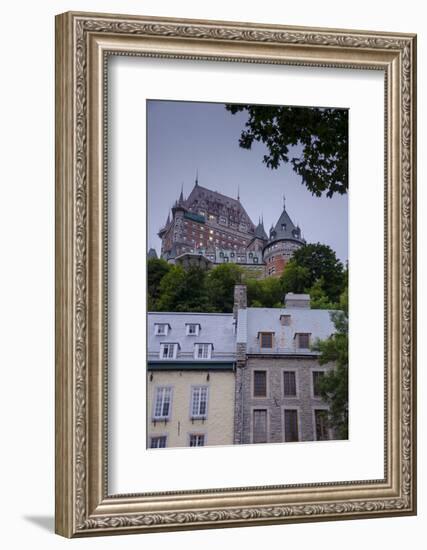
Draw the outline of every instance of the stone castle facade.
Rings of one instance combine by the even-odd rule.
[[[286,210],[285,205],[276,225],[272,225],[268,235],[264,228],[264,223],[261,216],[257,225],[253,223],[241,202],[239,196],[235,199],[201,186],[196,178],[195,184],[189,196],[185,199],[182,191],[168,215],[166,222],[158,234],[161,239],[161,257],[172,263],[205,265],[205,267],[229,262],[238,264],[258,277],[280,277],[287,262],[292,256],[294,251],[305,244],[300,228],[294,224]]]

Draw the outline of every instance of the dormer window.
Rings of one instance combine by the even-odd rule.
[[[167,336],[170,328],[170,325],[167,323],[157,323],[154,325],[155,329],[155,335],[158,336]]]
[[[259,340],[261,349],[272,349],[273,347],[273,339],[274,333],[272,332],[259,332],[258,335]]]
[[[213,344],[209,343],[196,343],[194,349],[194,358],[197,359],[202,360],[206,360],[211,359]]]
[[[176,359],[178,351],[179,344],[177,343],[163,343],[161,344],[160,345],[160,356],[159,354],[160,359],[166,360],[171,359]]]
[[[297,344],[297,348],[303,350],[309,350],[310,348],[310,333],[296,333],[295,336]]]
[[[199,334],[200,328],[200,324],[196,323],[192,323],[190,324],[186,324],[186,335],[189,336],[198,336]]]
[[[286,231],[287,226],[286,223],[282,223],[284,224],[281,224],[281,229],[284,231]]]

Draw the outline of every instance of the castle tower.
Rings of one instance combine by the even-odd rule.
[[[263,258],[265,265],[265,277],[280,277],[287,263],[297,249],[304,245],[306,241],[302,238],[300,228],[294,224],[286,210],[285,199],[283,200],[283,211],[275,226],[271,227],[268,241],[263,250]]]

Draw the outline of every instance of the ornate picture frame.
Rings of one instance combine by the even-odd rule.
[[[416,178],[416,36],[411,34],[304,28],[229,22],[186,20],[69,12],[56,17],[56,510],[56,533],[68,537],[259,525],[296,522],[408,515],[416,514]],[[106,242],[107,60],[110,55],[161,57],[221,61],[380,70],[385,74],[384,120],[386,138],[384,148],[386,202],[385,221],[385,278],[386,282],[385,341],[385,479],[327,483],[119,495],[109,495],[107,469],[107,327]]]

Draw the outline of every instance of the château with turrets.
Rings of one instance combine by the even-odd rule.
[[[256,226],[241,203],[239,193],[235,199],[201,186],[196,176],[194,187],[186,199],[182,189],[158,234],[161,239],[161,257],[171,263],[186,265],[198,265],[207,269],[215,265],[229,262],[240,265],[256,277],[280,277],[286,264],[297,249],[307,243],[302,236],[300,227],[294,224],[287,211],[283,200],[283,210],[276,224],[272,225],[267,235],[264,226],[264,219],[260,217]],[[148,256],[155,257],[155,251],[151,249]]]

